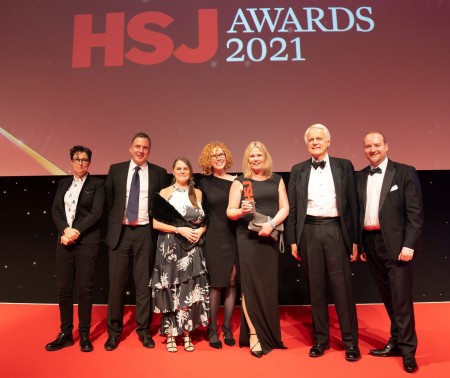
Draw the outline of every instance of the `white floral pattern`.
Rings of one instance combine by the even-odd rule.
[[[160,233],[158,240],[158,245],[155,265],[150,284],[152,288],[152,294],[155,313],[162,313],[161,333],[174,336],[180,335],[184,332],[190,332],[199,326],[207,326],[209,317],[209,285],[205,260],[202,246],[196,246],[188,251],[184,251],[176,239],[173,233]],[[187,191],[176,189],[168,200],[185,219],[193,224],[201,223],[204,213],[199,201],[199,209],[194,208],[189,200]]]

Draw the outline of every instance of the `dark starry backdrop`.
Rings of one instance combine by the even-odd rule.
[[[55,257],[56,235],[50,212],[59,177],[50,177],[0,177],[0,302],[25,303],[56,303],[56,262]],[[450,171],[419,171],[423,191],[425,214],[425,226],[421,243],[414,259],[414,301],[420,302],[443,301],[450,301],[450,268],[449,264],[450,238]],[[280,255],[280,304],[286,305],[309,304],[303,277],[299,265],[289,254]],[[360,262],[353,265],[353,281],[357,303],[366,303],[381,302],[373,282],[367,265]],[[107,247],[103,244],[101,249],[96,277],[94,303],[107,303],[108,279],[108,266]],[[134,303],[134,292],[131,282],[127,291],[126,303]],[[282,174],[287,184],[289,175]]]

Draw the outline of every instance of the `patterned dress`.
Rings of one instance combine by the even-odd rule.
[[[190,332],[199,326],[207,326],[209,317],[209,285],[203,249],[202,245],[196,245],[188,250],[183,249],[173,233],[166,233],[160,232],[157,243],[156,260],[150,283],[152,290],[154,313],[162,313],[161,334],[176,336],[181,335],[185,332]],[[204,219],[204,213],[199,200],[199,209],[194,208],[188,197],[188,190],[184,190],[174,187],[174,190],[168,201],[183,217],[195,227]]]

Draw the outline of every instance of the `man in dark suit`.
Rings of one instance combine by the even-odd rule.
[[[89,337],[90,331],[94,281],[101,237],[100,228],[100,221],[104,208],[105,195],[104,180],[89,175],[88,171],[91,161],[92,153],[89,148],[82,146],[73,146],[70,151],[73,176],[62,178],[59,182],[52,208],[52,217],[58,232],[58,242],[56,251],[57,269],[57,283],[61,325],[60,326],[61,331],[56,339],[45,346],[47,351],[54,351],[73,345],[73,295],[76,280],[78,291],[78,309],[80,344],[81,352],[92,352],[93,346]]]
[[[167,174],[166,170],[147,161],[150,152],[151,142],[148,135],[142,132],[134,135],[129,149],[132,160],[111,165],[106,181],[106,198],[109,209],[108,228],[106,242],[109,248],[109,290],[107,324],[109,336],[105,344],[105,350],[111,351],[117,348],[123,328],[123,319],[124,297],[131,264],[133,268],[133,275],[136,293],[136,319],[137,327],[136,331],[144,347],[153,348],[155,344],[149,333],[149,326],[151,315],[151,295],[149,286],[150,272],[154,263],[155,246],[151,219],[149,213],[152,196],[166,186]]]
[[[394,162],[387,158],[388,147],[384,135],[378,132],[370,132],[364,138],[364,153],[371,164],[356,174],[358,198],[360,206],[360,232],[362,232],[361,245],[361,259],[368,262],[376,284],[379,290],[391,322],[389,341],[384,348],[371,350],[370,355],[384,357],[402,355],[404,368],[408,373],[417,370],[415,356],[417,345],[412,294],[412,271],[411,262],[423,225],[423,215],[421,189],[416,170],[412,167]]]
[[[349,160],[329,157],[327,150],[330,144],[330,134],[327,128],[319,123],[308,128],[305,133],[305,142],[312,158],[292,167],[288,186],[290,210],[287,222],[286,237],[294,258],[302,261],[310,292],[312,309],[314,346],[310,350],[309,357],[321,357],[329,346],[329,321],[327,297],[327,279],[331,285],[341,330],[342,340],[346,349],[345,356],[348,361],[356,361],[360,359],[360,352],[358,346],[358,330],[356,310],[352,290],[350,261],[356,261],[358,256],[357,247],[357,200],[353,166]]]

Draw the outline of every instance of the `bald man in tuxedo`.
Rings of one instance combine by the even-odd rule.
[[[367,261],[390,319],[390,339],[382,349],[372,349],[369,354],[379,357],[402,356],[404,370],[412,374],[418,368],[415,356],[417,345],[412,293],[412,268],[411,264],[423,225],[423,214],[421,188],[417,173],[414,167],[392,161],[387,157],[388,145],[383,134],[379,132],[370,132],[364,136],[364,153],[370,164],[356,174],[357,191],[360,211],[359,224],[361,233],[360,246],[362,260]]]

